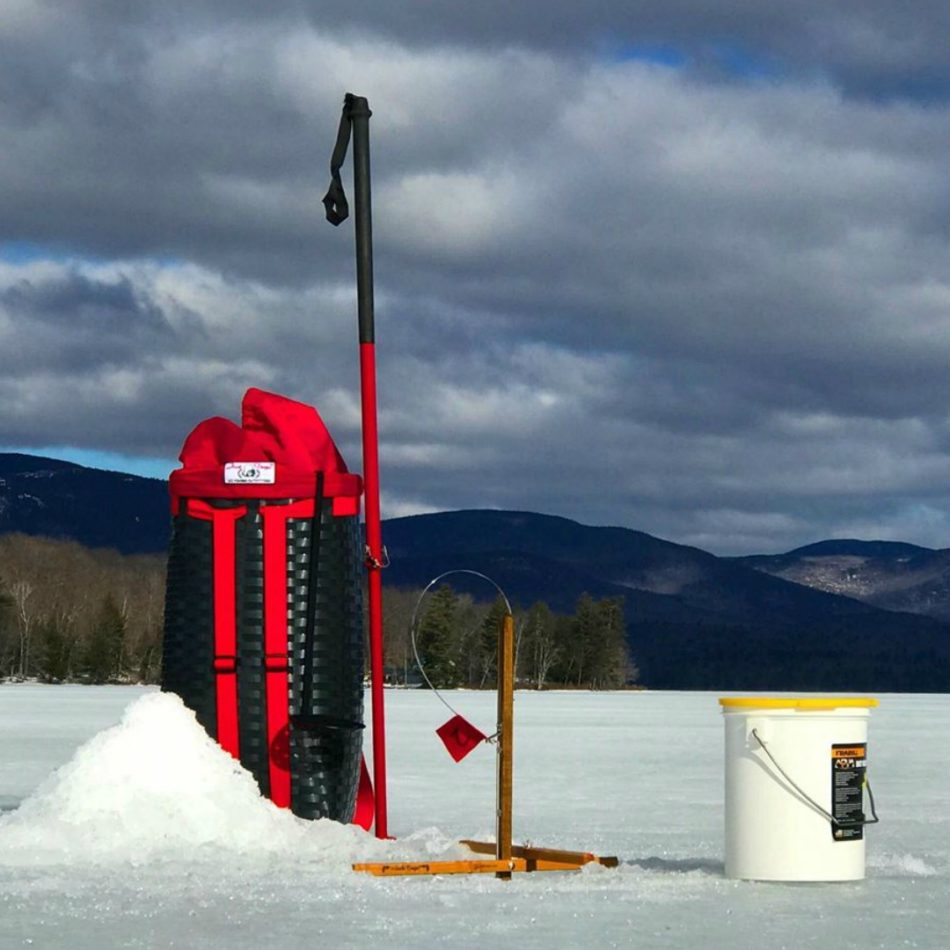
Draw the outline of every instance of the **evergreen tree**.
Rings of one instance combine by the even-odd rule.
[[[580,597],[576,606],[572,631],[575,648],[576,662],[574,672],[576,678],[575,685],[580,686],[590,682],[591,671],[598,661],[600,626],[600,619],[595,601],[586,591]]]
[[[578,600],[574,614],[569,617],[554,617],[552,642],[545,647],[550,657],[550,681],[584,688],[603,689],[622,687],[635,676],[635,668],[629,658],[622,598],[610,598],[598,601],[585,593]]]
[[[557,614],[553,618],[553,631],[555,658],[550,670],[549,683],[566,684],[573,682],[575,669],[581,649],[576,634],[575,617]]]
[[[463,671],[459,636],[457,626],[459,600],[453,589],[447,585],[442,585],[433,593],[420,623],[417,635],[417,647],[425,672],[433,686],[438,689],[457,687],[462,681]]]
[[[487,613],[481,625],[478,639],[476,644],[480,677],[477,685],[481,688],[494,683],[497,677],[497,666],[498,644],[500,633],[504,619],[508,612],[506,604],[503,598],[499,596]]]
[[[608,689],[622,687],[626,683],[630,666],[626,637],[626,628],[623,612],[623,598],[618,597],[601,600],[595,604],[596,632],[589,656],[588,677],[591,689]]]
[[[121,672],[122,655],[126,631],[126,617],[110,592],[105,596],[100,610],[93,623],[87,640],[84,661],[84,671],[92,683],[104,683],[117,678]]]
[[[48,617],[41,622],[38,632],[39,640],[39,656],[38,661],[39,677],[44,680],[54,682],[61,682],[70,678],[75,639],[68,630],[54,618]]]

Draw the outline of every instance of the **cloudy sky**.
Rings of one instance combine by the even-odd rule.
[[[270,5],[250,0],[0,0],[0,446],[165,476],[191,426],[211,414],[236,416],[243,391],[252,384],[316,404],[353,468],[360,468],[352,224],[330,228],[320,204],[344,92],[368,96],[371,106],[384,516],[475,506],[526,509],[641,530],[722,553],[774,552],[827,537],[891,538],[950,547],[950,56],[950,6],[924,1],[908,12],[891,2],[617,0],[482,2],[328,0]]]

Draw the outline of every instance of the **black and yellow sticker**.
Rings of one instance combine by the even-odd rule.
[[[831,748],[831,788],[832,814],[835,820],[831,833],[836,841],[850,841],[863,839],[863,794],[867,763],[867,747],[865,743],[833,744]]]

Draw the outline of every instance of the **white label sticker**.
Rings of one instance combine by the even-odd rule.
[[[263,461],[259,462],[240,462],[226,463],[224,471],[224,480],[226,484],[274,484],[276,479],[276,463],[271,461]]]

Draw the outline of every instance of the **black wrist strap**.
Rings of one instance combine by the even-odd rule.
[[[326,219],[336,227],[349,217],[349,207],[340,175],[340,170],[345,160],[351,133],[351,101],[354,97],[347,93],[344,103],[337,136],[330,163],[331,183],[323,201],[326,211]]]

